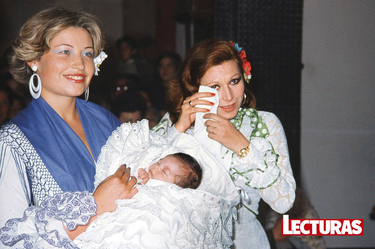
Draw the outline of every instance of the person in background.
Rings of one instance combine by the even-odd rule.
[[[157,71],[156,78],[153,84],[148,91],[150,97],[152,102],[152,106],[159,111],[161,116],[165,115],[166,105],[166,93],[169,86],[170,82],[176,78],[181,62],[181,57],[177,53],[171,52],[163,52],[158,56],[157,63]]]
[[[3,75],[2,76],[2,80],[4,83],[5,84],[10,87],[13,93],[24,99],[25,103],[29,103],[31,101],[31,97],[29,93],[28,95],[27,89],[28,90],[24,85],[19,82],[16,81],[10,73]]]
[[[74,248],[72,240],[87,227],[89,223],[99,215],[116,209],[115,200],[129,198],[136,194],[136,179],[130,178],[130,170],[123,165],[94,190],[95,163],[103,146],[110,135],[121,123],[114,115],[104,108],[88,101],[89,97],[89,86],[92,76],[99,71],[98,67],[106,56],[103,51],[104,41],[100,27],[100,21],[93,15],[83,12],[74,12],[57,7],[53,7],[41,11],[30,18],[22,27],[18,37],[13,45],[10,63],[10,71],[16,81],[29,85],[29,89],[33,99],[17,116],[1,127],[0,134],[0,145],[1,149],[0,160],[0,226],[6,226],[0,229],[0,240],[4,245],[29,248],[39,241],[47,248],[54,247]],[[16,231],[20,219],[11,219],[20,217],[33,210],[38,210],[44,214],[33,220],[36,224],[28,226],[24,229],[37,229],[33,236],[12,236],[12,231]],[[85,92],[85,100],[77,98]]]
[[[148,107],[147,110],[145,117],[149,122],[149,125],[150,129],[151,129],[158,124],[161,118],[160,115],[159,111],[152,107]]]
[[[152,66],[146,58],[141,57],[140,48],[140,42],[134,37],[130,35],[126,35],[117,40],[116,44],[116,48],[118,52],[119,56],[119,64],[117,70],[117,74],[131,74],[138,77],[139,84],[140,90],[144,90],[148,86],[150,85],[150,81],[152,80],[152,76],[153,70]]]
[[[147,107],[142,95],[138,92],[127,91],[118,96],[113,105],[111,109],[112,113],[119,118],[119,120],[123,123],[127,122],[134,123],[143,119],[146,115]]]
[[[283,128],[278,118],[272,113],[255,110],[256,99],[246,87],[251,77],[250,71],[251,67],[247,60],[245,51],[235,43],[213,38],[203,41],[193,46],[185,58],[177,80],[171,83],[168,90],[167,108],[168,112],[153,130],[171,140],[180,133],[194,134],[195,123],[198,112],[205,113],[203,117],[204,121],[203,129],[207,132],[210,146],[203,144],[226,168],[234,183],[241,194],[241,203],[238,208],[238,219],[234,227],[234,249],[249,248],[270,248],[266,233],[257,218],[259,202],[261,198],[276,211],[283,214],[290,209],[294,202],[296,185],[291,168],[286,138]],[[208,87],[216,90],[219,98],[213,102],[202,98],[215,97],[215,93],[198,91],[201,86]],[[217,113],[210,113],[208,108],[218,104]]]
[[[121,94],[129,91],[131,92],[140,91],[139,79],[136,75],[130,74],[120,74],[116,75],[114,80],[113,85],[111,88],[110,95],[110,105],[113,105],[116,100]]]
[[[133,37],[129,35],[126,35],[117,40],[116,44],[116,48],[119,54],[120,62],[118,70],[119,73],[126,74],[130,74],[137,75],[138,77],[139,74],[135,61],[134,57],[137,51],[137,40]]]
[[[16,94],[12,93],[11,104],[8,115],[8,118],[11,119],[15,117],[18,113],[26,107],[25,99],[22,97]]]
[[[2,105],[1,117],[2,122],[0,122],[2,124],[16,116],[18,112],[25,108],[27,104],[25,102],[29,100],[25,96],[23,89],[24,87],[14,80],[10,73],[8,73],[0,76],[0,97]],[[6,97],[7,101],[3,102]],[[14,82],[17,85],[13,85]],[[17,86],[16,88],[13,86]]]

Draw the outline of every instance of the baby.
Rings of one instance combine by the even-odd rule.
[[[215,158],[201,147],[194,137],[180,132],[176,137],[167,139],[150,130],[146,119],[133,124],[125,123],[115,130],[103,148],[97,162],[97,173],[95,177],[96,186],[107,177],[115,172],[121,164],[125,164],[138,179],[141,184],[137,186],[138,192],[132,199],[116,200],[117,207],[115,211],[102,214],[90,224],[86,231],[77,237],[73,242],[80,248],[149,248],[224,248],[222,244],[230,242],[232,218],[239,200],[239,195],[232,181],[223,166],[217,162]],[[218,186],[217,182],[225,183]]]
[[[175,184],[182,188],[186,188],[197,189],[201,181],[202,177],[202,170],[199,164],[196,159],[187,154],[183,153],[177,153],[168,155],[161,159],[156,163],[150,165],[148,172],[145,169],[141,168],[138,171],[138,177],[144,185],[150,179],[155,179]]]

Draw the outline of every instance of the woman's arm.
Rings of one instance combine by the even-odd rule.
[[[91,222],[95,219],[100,215],[106,212],[110,212],[114,211],[117,207],[115,201],[119,199],[129,199],[133,197],[138,191],[134,186],[136,185],[137,181],[135,177],[130,177],[130,168],[125,168],[127,166],[123,165],[118,168],[115,174],[108,177],[98,186],[93,194],[96,204],[97,204],[96,215],[92,216],[89,222],[83,225],[78,226],[72,230],[65,226],[65,230],[71,239],[74,240],[77,236],[85,231]]]
[[[230,168],[230,174],[236,185],[243,188],[245,192],[250,191],[257,190],[261,198],[267,203],[276,211],[280,213],[284,213],[292,207],[295,197],[295,190],[296,184],[292,172],[290,164],[287,143],[283,128],[279,120],[274,114],[266,112],[260,112],[258,116],[254,111],[252,118],[244,118],[240,129],[246,137],[250,137],[250,150],[247,156],[241,159],[233,152],[233,164]]]
[[[294,202],[295,196],[296,183],[294,179],[290,162],[289,153],[285,133],[282,125],[280,121],[277,116],[272,113],[264,112],[260,112],[264,123],[268,126],[269,134],[267,138],[272,144],[276,154],[278,155],[277,165],[280,169],[280,175],[276,182],[269,187],[259,191],[264,201],[268,203],[274,210],[280,213],[284,213],[288,211],[292,206]]]
[[[20,247],[22,243],[25,248],[34,245],[51,247],[51,242],[58,246],[66,245],[71,242],[63,228],[62,222],[64,215],[68,216],[67,219],[74,223],[74,219],[79,220],[78,225],[85,217],[90,215],[89,211],[77,215],[80,208],[87,207],[89,203],[84,203],[77,208],[67,212],[69,205],[77,207],[73,192],[61,198],[48,202],[43,202],[45,205],[38,207],[32,205],[32,197],[29,183],[26,171],[26,166],[22,157],[22,150],[17,150],[7,143],[8,139],[3,136],[0,142],[0,198],[1,202],[0,209],[0,239],[3,245],[10,246]],[[93,215],[95,214],[95,208]]]
[[[24,210],[31,205],[31,196],[29,186],[29,182],[27,178],[26,169],[23,161],[15,151],[2,141],[0,141],[0,198],[1,202],[0,209],[0,227],[4,226],[5,223],[8,219],[16,217],[22,217]]]
[[[9,246],[18,246],[22,242],[25,248],[29,245],[38,245],[61,246],[70,244],[73,239],[85,230],[92,220],[102,213],[112,211],[116,208],[115,200],[130,198],[136,194],[138,190],[132,187],[136,184],[136,179],[129,180],[130,174],[129,170],[125,170],[125,166],[121,166],[115,174],[107,178],[97,189],[92,196],[86,192],[66,193],[57,194],[51,197],[46,198],[40,206],[31,206],[29,187],[25,167],[18,155],[14,150],[1,141],[0,146],[1,151],[0,158],[0,196],[1,200],[0,211],[1,224],[0,225],[0,239],[3,244]]]
[[[74,244],[72,240],[87,229],[90,223],[102,213],[112,211],[116,209],[115,199],[128,199],[134,196],[138,190],[133,188],[136,183],[136,178],[130,178],[130,169],[125,169],[125,166],[121,166],[115,174],[108,177],[96,190],[93,195],[87,192],[78,192],[72,193],[68,192],[54,195],[45,199],[40,206],[32,206],[26,209],[23,214],[18,218],[14,218],[7,221],[4,227],[0,228],[0,239],[3,244],[7,246],[20,246],[21,242],[25,248],[35,246],[38,248],[43,246],[54,247],[75,248]]]

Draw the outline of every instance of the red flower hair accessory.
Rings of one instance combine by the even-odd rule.
[[[240,58],[241,58],[242,62],[242,64],[244,72],[244,79],[248,84],[251,78],[251,65],[249,61],[247,60],[246,53],[242,48],[243,47],[239,47],[238,43],[235,43],[231,41],[232,42],[229,42],[231,46],[235,48],[238,53]]]

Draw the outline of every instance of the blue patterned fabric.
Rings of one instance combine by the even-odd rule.
[[[5,176],[1,173],[5,171],[4,165],[6,158],[6,146],[10,147],[14,153],[13,157],[16,161],[15,166],[19,173],[19,177],[22,183],[23,191],[29,206],[34,205],[40,205],[40,202],[49,196],[63,192],[57,184],[32,145],[26,137],[14,123],[8,123],[1,127],[0,140],[3,141],[1,149],[0,159],[3,160],[0,162],[1,168],[0,175],[0,183]],[[27,177],[21,173],[25,170],[27,171]],[[26,188],[28,183],[31,188]],[[31,193],[27,190],[31,189]],[[25,165],[25,169],[24,169],[23,165]]]
[[[33,101],[11,121],[19,127],[33,146],[49,172],[62,190],[72,192],[89,190],[91,193],[94,189],[95,163],[88,150],[82,141],[66,122],[50,107],[42,97]],[[96,160],[102,147],[113,130],[122,123],[112,114],[104,108],[92,103],[77,99],[76,105],[87,140],[94,158]]]
[[[86,198],[87,192],[83,194],[82,191],[94,191],[95,161],[107,139],[121,122],[107,110],[95,104],[77,99],[76,106],[93,158],[80,138],[60,116],[42,98],[33,101],[11,121],[1,127],[0,134],[0,194],[2,202],[0,206],[0,228],[7,221],[6,225],[0,230],[0,241],[5,245],[25,246],[23,248],[49,248],[53,245],[62,248],[76,248],[63,229],[62,221],[68,229],[73,229],[78,225],[87,223],[92,215],[96,215],[96,207],[92,196]],[[79,191],[72,196],[71,192]],[[91,202],[85,202],[91,198]]]
[[[7,246],[12,246],[23,240],[23,244],[24,248],[39,248],[38,243],[43,239],[42,244],[45,240],[51,247],[68,248],[77,248],[71,240],[65,237],[60,236],[57,230],[51,230],[47,227],[49,219],[53,218],[63,222],[68,230],[74,230],[77,225],[85,225],[96,212],[96,205],[93,197],[87,191],[72,193],[68,192],[49,197],[43,201],[41,206],[32,206],[26,209],[22,218],[16,218],[8,220],[3,228],[0,229],[0,239],[3,244]],[[25,231],[21,226],[27,226],[26,222],[31,219],[35,225],[33,230],[28,228],[27,233],[20,234],[18,230]]]

